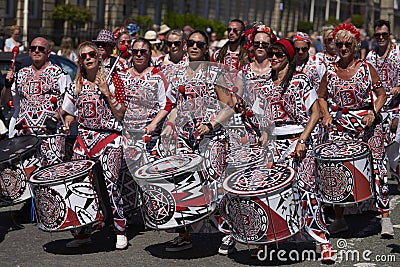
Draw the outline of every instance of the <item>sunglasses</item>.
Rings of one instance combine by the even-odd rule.
[[[105,47],[111,44],[104,42],[96,42],[95,44],[99,47]]]
[[[205,42],[190,40],[187,41],[187,45],[188,47],[192,47],[196,44],[199,49],[202,49],[206,44]]]
[[[29,48],[31,52],[35,52],[37,50],[40,52],[46,52],[46,48],[42,46],[30,46],[30,48]]]
[[[330,43],[335,39],[331,37],[326,39],[327,43]]]
[[[132,49],[132,53],[133,55],[138,56],[139,54],[139,53],[144,56],[146,56],[149,52],[148,50],[144,49]]]
[[[228,33],[232,31],[236,34],[239,32],[240,32],[240,30],[236,28],[227,28],[227,31]]]
[[[119,43],[122,44],[129,44],[129,46],[132,42],[132,40],[120,40]]]
[[[87,58],[88,55],[90,58],[95,58],[97,54],[95,51],[91,51],[86,53],[81,53],[80,56],[81,59],[84,60]]]
[[[257,48],[261,46],[261,47],[265,49],[266,47],[267,49],[270,44],[271,43],[265,42],[255,41],[253,44],[254,47],[258,47]]]
[[[389,33],[385,32],[381,33],[375,33],[374,36],[376,38],[384,38],[385,39],[389,37]]]
[[[275,54],[276,59],[277,58],[284,58],[286,55],[282,52],[271,52],[271,51],[267,53],[268,58],[273,58]]]
[[[297,53],[301,51],[300,50],[305,53],[306,52],[308,51],[308,47],[295,47],[295,50]]]
[[[180,41],[173,41],[175,42],[166,41],[167,46],[172,47],[173,44],[176,48],[177,47],[181,46],[182,42]]]
[[[349,42],[336,42],[335,44],[337,48],[342,48],[343,46],[344,45],[347,49],[348,47],[348,49],[352,47],[353,43]]]

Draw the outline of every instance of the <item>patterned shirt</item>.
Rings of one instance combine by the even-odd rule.
[[[223,62],[220,62],[221,63],[228,66],[232,69],[238,69],[239,61],[238,63],[239,52],[233,52],[229,50],[228,50],[225,55]],[[212,54],[211,58],[211,62],[219,62],[217,58],[218,58],[219,54],[221,50],[219,49]]]

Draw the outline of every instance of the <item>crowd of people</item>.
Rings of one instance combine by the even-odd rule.
[[[9,137],[31,134],[42,136],[42,167],[63,161],[65,141],[61,133],[67,133],[72,122],[78,122],[78,133],[73,149],[72,160],[93,159],[99,160],[103,169],[114,222],[113,226],[116,236],[116,249],[125,249],[129,245],[126,233],[127,219],[123,209],[121,167],[129,158],[132,150],[124,150],[127,140],[131,139],[142,155],[129,170],[134,177],[138,168],[171,155],[160,148],[165,136],[175,139],[174,155],[197,155],[210,165],[203,165],[204,184],[216,195],[205,197],[218,204],[203,218],[190,225],[176,223],[171,229],[179,235],[167,245],[166,251],[181,251],[192,247],[190,233],[212,231],[198,225],[207,224],[224,233],[218,253],[225,255],[233,253],[238,240],[237,219],[232,215],[235,207],[225,192],[228,177],[233,171],[229,169],[229,162],[235,162],[240,155],[237,151],[254,151],[254,147],[263,148],[262,160],[251,158],[242,169],[239,165],[234,171],[245,169],[245,174],[236,184],[248,182],[241,190],[246,191],[268,189],[269,178],[260,181],[249,174],[266,166],[268,172],[285,170],[294,173],[290,186],[296,189],[298,196],[294,204],[301,210],[302,220],[298,223],[320,246],[323,263],[334,262],[334,248],[330,242],[329,236],[348,230],[344,215],[344,203],[326,203],[320,180],[331,179],[339,185],[344,183],[340,174],[331,167],[328,179],[319,169],[315,149],[319,145],[350,140],[367,144],[372,164],[370,182],[377,209],[381,214],[381,237],[390,238],[395,235],[389,214],[388,172],[394,177],[400,178],[399,149],[391,149],[391,154],[386,153],[386,148],[400,142],[400,134],[397,127],[400,89],[400,50],[390,39],[391,31],[389,21],[377,20],[374,25],[374,36],[378,46],[365,54],[361,53],[362,34],[353,24],[327,25],[321,31],[323,50],[312,55],[313,39],[305,32],[295,32],[291,38],[278,38],[270,27],[261,23],[246,27],[241,19],[232,19],[226,28],[227,40],[220,46],[215,33],[192,28],[172,29],[165,24],[139,37],[137,25],[129,24],[114,31],[102,29],[95,40],[82,42],[76,51],[72,48],[72,38],[64,38],[59,54],[68,57],[78,65],[78,73],[74,81],[59,67],[49,62],[50,42],[41,36],[33,39],[28,49],[33,64],[16,72],[11,69],[6,75],[5,88],[16,109],[9,126]],[[80,247],[90,242],[91,226],[86,226],[72,231],[74,238],[66,247]],[[335,209],[335,221],[327,226],[323,206],[333,204]],[[143,193],[144,213],[162,207],[146,200],[148,187],[143,186]],[[264,244],[283,241],[273,238],[264,242],[248,242],[255,246],[255,256]],[[239,141],[229,131],[232,125],[244,128]],[[15,27],[6,49],[15,45],[20,29]],[[345,194],[340,190],[347,190],[347,186],[331,188],[335,195]],[[339,150],[353,153],[344,141]],[[253,220],[250,210],[247,220]]]

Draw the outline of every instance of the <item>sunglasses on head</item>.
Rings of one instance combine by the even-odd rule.
[[[140,55],[139,54],[139,53],[144,56],[145,56],[147,55],[149,51],[145,49],[132,49],[132,54],[136,56]]]
[[[295,47],[295,51],[298,52],[300,52],[300,50],[305,53],[306,52],[308,51],[308,47]]]
[[[261,46],[263,48],[269,48],[267,47],[271,44],[267,42],[254,41],[256,42],[253,43],[253,46],[257,48]]]
[[[45,52],[46,50],[46,48],[42,46],[30,46],[30,50],[31,52],[35,52],[37,50],[40,52]]]
[[[273,52],[271,51],[267,53],[268,58],[273,58],[275,54],[276,59],[277,58],[282,58],[286,56],[283,52]]]
[[[353,43],[351,42],[336,42],[335,44],[337,48],[342,48],[343,46],[344,45],[347,49],[348,47],[348,49],[352,47]]]
[[[205,42],[190,40],[187,41],[187,45],[188,47],[192,47],[196,44],[197,47],[201,49],[207,44]]]
[[[232,31],[236,34],[239,32],[240,32],[240,30],[236,28],[227,28],[227,31],[228,33]]]
[[[389,37],[389,33],[385,32],[381,33],[375,33],[374,36],[376,38],[384,38],[385,39]]]
[[[175,42],[166,41],[167,46],[172,47],[173,44],[175,47],[181,46],[182,42],[180,41],[173,41]]]
[[[81,53],[80,56],[81,59],[84,60],[87,58],[88,55],[90,58],[95,58],[97,54],[96,55],[96,51],[92,51],[85,53]]]

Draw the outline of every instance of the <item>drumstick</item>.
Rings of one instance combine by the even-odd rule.
[[[122,45],[120,48],[120,51],[115,62],[114,63],[108,74],[106,78],[107,83],[109,79],[120,58],[122,54],[127,52],[128,49],[126,45]]]
[[[19,52],[19,46],[14,46],[12,50],[13,56],[11,67],[11,69],[13,69],[14,70],[16,58]]]

